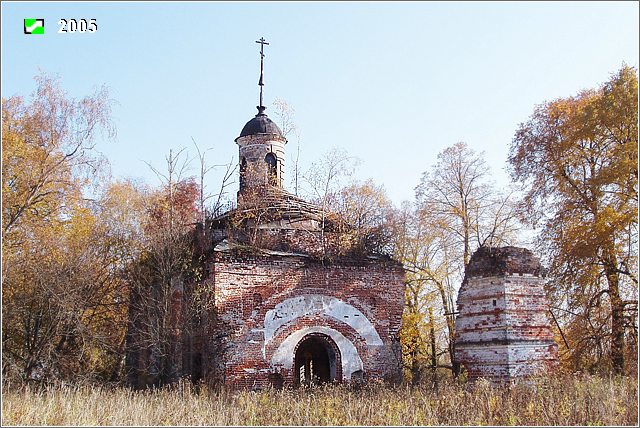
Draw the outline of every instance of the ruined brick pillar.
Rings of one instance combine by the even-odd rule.
[[[456,358],[466,369],[470,379],[485,378],[495,381],[507,381],[557,367],[557,345],[554,341],[548,314],[548,305],[543,287],[544,281],[539,260],[527,249],[515,247],[503,247],[495,248],[481,247],[472,256],[465,272],[465,277],[458,295],[457,304],[459,313],[455,325],[455,338]]]

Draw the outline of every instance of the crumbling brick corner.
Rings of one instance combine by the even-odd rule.
[[[558,347],[554,340],[548,316],[549,309],[544,290],[543,269],[538,259],[527,249],[515,247],[501,247],[497,248],[481,247],[472,256],[465,272],[465,277],[459,292],[457,302],[459,315],[456,320],[455,335],[456,359],[466,368],[469,379],[485,378],[499,382],[529,376],[554,369],[558,364]]]

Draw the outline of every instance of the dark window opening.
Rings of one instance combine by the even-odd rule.
[[[494,298],[493,303],[494,308],[497,304],[497,302]]]
[[[265,162],[267,163],[268,168],[268,172],[269,184],[273,185],[277,185],[277,159],[273,153],[268,153],[265,158]]]
[[[245,158],[243,157],[241,161],[240,168],[240,181],[239,186],[240,190],[243,190],[246,185],[246,176],[245,178],[247,167],[247,162]]]

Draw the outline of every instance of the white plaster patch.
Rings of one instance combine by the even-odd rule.
[[[271,359],[271,367],[283,367],[288,369],[292,369],[294,364],[294,351],[297,344],[307,335],[311,333],[321,333],[331,337],[339,349],[342,365],[342,372],[344,380],[350,380],[353,372],[363,369],[363,364],[356,348],[346,337],[339,332],[328,327],[320,326],[314,326],[295,331],[285,339],[274,353]]]
[[[266,313],[264,323],[265,346],[272,339],[279,328],[292,322],[297,318],[307,316],[325,315],[331,317],[348,325],[356,331],[365,341],[368,346],[382,346],[383,343],[378,333],[373,325],[363,313],[353,306],[337,298],[318,294],[310,294],[290,298],[283,301]]]

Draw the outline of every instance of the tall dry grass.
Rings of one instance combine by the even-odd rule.
[[[185,385],[157,391],[136,392],[122,388],[88,387],[57,387],[41,390],[5,385],[2,403],[2,425],[279,425],[634,425],[638,425],[637,380],[630,378],[609,378],[589,376],[537,379],[529,383],[506,387],[496,387],[484,382],[478,382],[474,386],[451,383],[441,384],[438,389],[401,387],[389,388],[379,385],[370,386],[357,391],[344,386],[323,387],[305,390],[219,392],[197,391]]]

